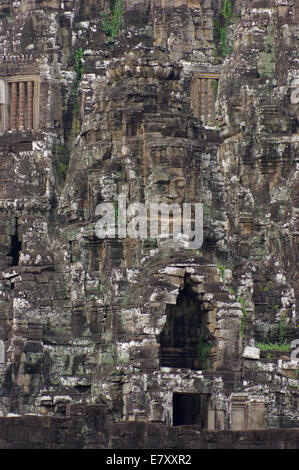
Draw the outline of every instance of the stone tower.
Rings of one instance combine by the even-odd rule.
[[[100,406],[112,423],[136,422],[155,423],[162,429],[191,424],[207,430],[241,430],[298,427],[298,363],[294,341],[298,338],[298,184],[299,74],[297,62],[298,6],[295,0],[232,1],[212,0],[43,0],[23,0],[19,2],[2,2],[0,9],[0,153],[0,414],[66,416],[74,406]],[[97,237],[98,206],[112,203],[114,224],[123,225],[119,196],[129,205],[172,204],[201,204],[203,208],[203,245],[189,250],[181,239],[146,236],[134,238],[128,232],[101,238]]]

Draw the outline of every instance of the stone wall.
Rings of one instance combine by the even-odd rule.
[[[114,37],[102,20],[104,12],[112,22],[113,12],[109,1],[50,1],[5,2],[0,10],[1,93],[0,186],[0,412],[4,418],[39,423],[73,423],[73,419],[64,417],[69,406],[104,406],[112,422],[136,434],[134,426],[121,421],[139,421],[145,430],[159,424],[176,442],[178,430],[173,427],[175,396],[188,396],[191,403],[204,402],[200,423],[225,443],[241,434],[219,433],[223,430],[247,430],[249,442],[255,443],[259,435],[248,432],[255,427],[284,428],[298,426],[298,362],[290,360],[290,343],[298,337],[297,233],[298,229],[298,103],[293,97],[297,76],[297,9],[294,1],[234,1],[226,25],[221,1],[154,0],[123,0],[122,24]],[[126,237],[99,239],[96,235],[96,206],[102,202],[116,203],[121,193],[128,204],[157,202],[202,203],[204,210],[204,242],[200,249],[188,250],[182,241]],[[29,92],[10,92],[10,80],[24,81],[36,80],[37,108],[33,111],[38,128],[22,129],[25,95]],[[263,352],[263,344],[276,344],[275,351]],[[88,438],[78,438],[77,447],[89,446]],[[258,431],[277,442],[275,432]],[[9,413],[23,414],[25,418],[5,418]],[[107,445],[109,432],[98,445]],[[287,342],[289,348],[276,348]]]
[[[125,422],[121,423],[110,423],[102,406],[73,405],[68,410],[69,415],[65,417],[22,416],[0,417],[0,449],[7,449],[134,449],[138,456],[138,449],[232,449],[296,449],[298,445],[298,430],[280,430],[276,429],[245,431],[208,431],[196,426],[182,426],[170,427],[153,424]],[[105,455],[109,455],[107,451]]]

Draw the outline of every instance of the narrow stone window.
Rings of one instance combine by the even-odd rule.
[[[132,137],[137,135],[138,126],[137,122],[132,121],[132,122],[127,123],[127,129],[126,134],[128,137]]]
[[[211,394],[205,393],[173,393],[173,426],[188,425],[197,425],[204,429],[208,429],[208,413],[211,400]]]
[[[33,130],[38,128],[38,107],[39,93],[38,78],[35,76],[23,76],[21,77],[11,77],[0,80],[0,122],[2,133],[9,131],[18,131]]]
[[[22,244],[20,239],[19,238],[18,234],[17,225],[16,224],[15,233],[12,235],[11,240],[10,250],[8,254],[8,255],[11,261],[10,267],[11,266],[18,266],[19,262],[19,260]]]
[[[218,89],[219,74],[213,73],[204,73],[197,76],[193,78],[191,86],[191,105],[194,112],[195,117],[196,117],[203,122],[204,126],[209,127],[216,127],[216,120],[215,105]]]
[[[74,387],[76,391],[80,393],[81,394],[90,393],[91,389],[91,385],[78,385]]]
[[[4,364],[5,362],[5,348],[4,343],[1,339],[0,342],[0,364]]]
[[[10,16],[10,11],[11,5],[10,7],[11,2],[8,0],[3,0],[1,1],[0,10],[0,18],[5,18],[9,16]]]

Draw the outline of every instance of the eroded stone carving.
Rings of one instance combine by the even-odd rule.
[[[0,70],[7,91],[9,76],[16,79],[13,109],[14,138],[9,132],[0,138],[0,238],[1,266],[0,332],[7,341],[6,371],[0,375],[0,406],[2,414],[21,413],[65,414],[69,408],[81,413],[85,405],[104,407],[113,422],[138,421],[166,424],[194,424],[206,429],[243,429],[295,426],[297,418],[295,366],[287,361],[288,351],[276,351],[270,358],[257,344],[292,340],[296,330],[298,295],[294,257],[296,246],[298,119],[293,84],[296,60],[287,63],[287,57],[295,57],[295,6],[267,3],[267,10],[258,2],[234,1],[235,22],[231,24],[229,34],[235,33],[235,50],[225,59],[214,56],[213,20],[220,12],[213,2],[127,1],[123,25],[113,47],[109,43],[99,20],[107,2],[76,2],[23,2],[8,11],[17,21],[8,22],[1,16],[0,48],[5,58]],[[115,202],[121,193],[128,203],[204,203],[204,243],[200,251],[184,250],[180,244],[161,243],[157,239],[109,238],[102,240],[95,235],[96,207],[102,202]],[[29,108],[16,119],[17,104],[26,100],[27,86],[20,85],[16,77],[40,76],[39,133],[25,130]],[[77,84],[72,55],[83,48],[82,77]],[[182,423],[182,413],[192,416],[197,396],[202,412]],[[215,121],[213,99],[217,91],[219,122]],[[13,257],[12,240],[22,244]],[[1,108],[7,105],[1,92]],[[256,347],[248,345],[253,337]]]

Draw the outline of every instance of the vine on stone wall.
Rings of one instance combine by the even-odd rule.
[[[203,337],[200,336],[198,341],[197,350],[198,354],[198,358],[200,362],[200,367],[201,369],[205,369],[207,366],[208,353],[212,346],[212,345],[204,341]]]
[[[117,35],[123,24],[123,0],[110,0],[110,14],[103,13],[101,14],[102,18],[102,24],[103,30],[107,38],[107,41],[111,44],[113,44]]]
[[[78,98],[78,87],[83,75],[83,64],[82,60],[84,52],[82,48],[79,48],[76,53],[74,59],[75,63],[74,64],[74,68],[76,75],[73,85],[73,95],[74,109],[75,117],[78,118],[79,109]]]
[[[62,182],[64,183],[66,179],[70,154],[69,156],[69,151],[66,145],[57,145],[55,149],[54,162],[54,166],[57,168],[59,176]]]
[[[232,21],[232,14],[233,16],[232,7],[232,2],[229,0],[224,0],[223,7],[220,13],[219,18],[215,18],[214,23],[214,34],[217,45],[218,43],[217,52],[219,54],[225,58],[230,51],[228,49],[228,41],[227,34],[228,28]]]

